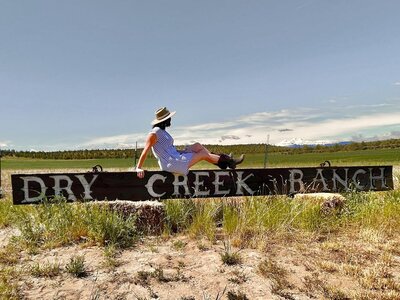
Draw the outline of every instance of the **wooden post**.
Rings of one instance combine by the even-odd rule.
[[[265,145],[265,149],[264,164],[264,169],[265,169],[267,165],[268,145],[269,147],[269,135],[268,133],[267,139],[267,143]]]
[[[134,156],[134,167],[136,167],[137,159],[137,140],[136,142]]]
[[[3,196],[3,192],[1,184],[2,184],[1,179],[1,160],[2,156],[1,149],[0,147],[0,198],[4,197]]]

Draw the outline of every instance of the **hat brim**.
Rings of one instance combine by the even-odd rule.
[[[174,112],[170,112],[168,115],[161,119],[154,119],[151,123],[151,125],[155,125],[165,121],[166,120],[170,118],[174,115],[175,115],[176,111],[172,111]]]

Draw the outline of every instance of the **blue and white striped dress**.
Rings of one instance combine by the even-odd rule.
[[[189,165],[194,153],[179,153],[173,144],[174,140],[170,134],[164,130],[158,127],[154,127],[151,132],[156,134],[157,138],[157,142],[155,144],[152,148],[152,152],[157,159],[161,170],[185,175],[188,173]]]

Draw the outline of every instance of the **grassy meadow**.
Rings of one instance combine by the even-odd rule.
[[[267,155],[267,167],[281,167],[304,166],[317,166],[328,159],[332,165],[340,166],[341,165],[374,165],[378,164],[385,165],[400,165],[400,149],[369,149],[367,150],[346,151],[317,153],[289,154],[279,153],[271,153]],[[83,159],[71,160],[49,159],[12,158],[6,157],[2,159],[2,168],[6,170],[47,169],[85,169],[89,170],[95,165],[100,164],[104,168],[125,169],[132,168],[134,164],[134,159],[113,158],[103,159]],[[252,153],[247,155],[245,160],[241,166],[243,168],[250,168],[263,167],[265,154],[261,153]],[[145,168],[152,169],[158,168],[156,160],[152,157],[148,157],[145,163]],[[195,166],[199,168],[209,168],[210,164],[203,162]]]

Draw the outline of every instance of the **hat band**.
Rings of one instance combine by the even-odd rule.
[[[167,113],[161,116],[157,116],[157,120],[159,120],[163,119],[171,114],[169,113],[171,112],[167,112]]]

